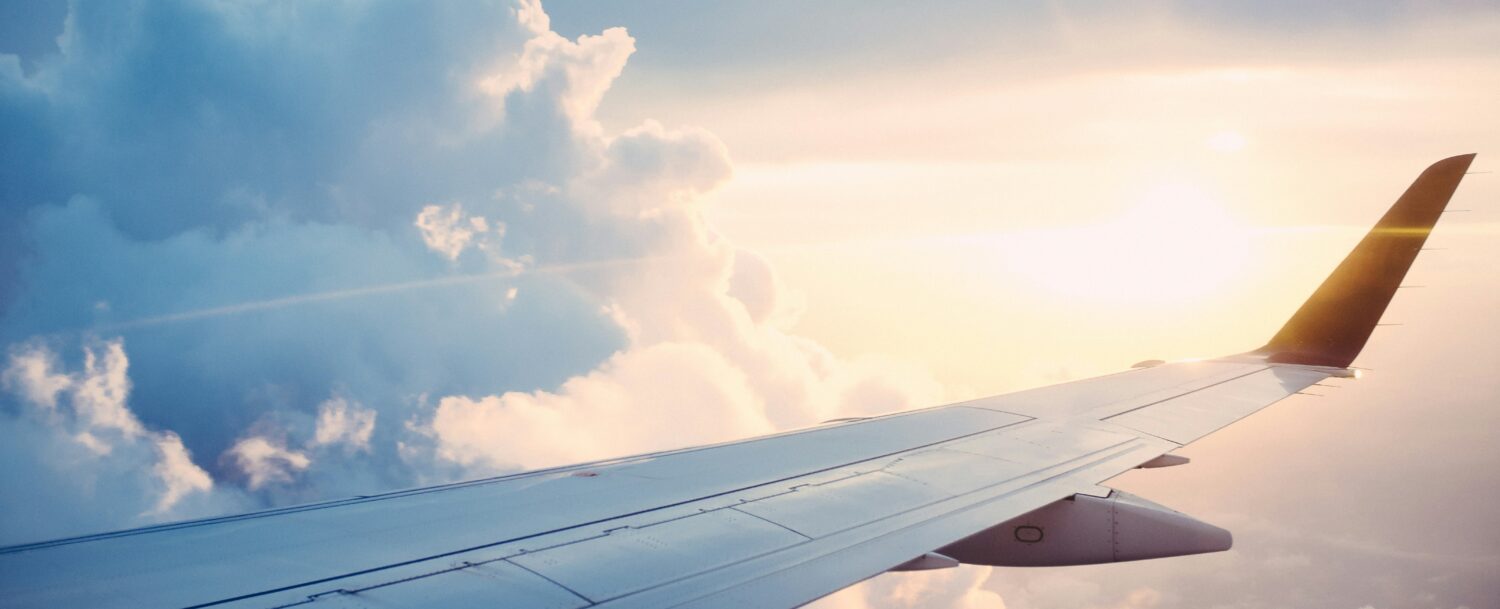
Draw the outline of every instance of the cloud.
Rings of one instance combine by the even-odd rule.
[[[193,463],[189,454],[176,434],[163,431],[155,440],[159,455],[159,460],[153,468],[153,472],[165,487],[152,511],[155,514],[164,514],[185,497],[191,494],[210,491],[213,487],[213,481],[206,472]]]
[[[84,368],[81,377],[76,380],[70,388],[75,414],[86,420],[86,425],[92,429],[115,430],[128,437],[135,437],[145,433],[141,424],[125,405],[130,389],[130,382],[127,373],[128,362],[121,341],[110,341],[98,349],[86,348]]]
[[[951,607],[957,609],[1006,609],[1011,606],[999,595],[982,587],[993,570],[988,567],[963,566],[958,568],[933,571],[923,571],[882,575],[861,585],[845,589],[809,605],[818,609],[910,609],[924,607]]]
[[[503,96],[515,91],[526,93],[542,92],[557,103],[557,108],[577,125],[594,132],[593,113],[611,84],[623,69],[628,58],[635,50],[634,41],[623,28],[608,28],[598,35],[584,35],[573,42],[546,29],[536,30],[536,35],[525,42],[523,51],[517,61],[496,71],[480,83],[481,88],[492,95]],[[522,23],[534,29],[543,23],[523,16]],[[530,3],[522,12],[540,11],[540,4]]]
[[[378,413],[372,410],[361,408],[345,399],[336,397],[328,400],[320,405],[315,431],[314,444],[323,446],[342,444],[353,450],[368,450],[371,436],[374,430]]]
[[[184,1],[73,6],[57,51],[23,72],[12,58],[0,60],[0,310],[0,344],[12,348],[1,429],[14,463],[0,480],[0,492],[16,504],[76,509],[33,510],[0,533],[0,543],[36,532],[62,535],[177,516],[317,500],[525,467],[737,437],[934,399],[943,389],[915,369],[891,362],[842,360],[789,330],[795,317],[769,264],[718,235],[705,219],[703,198],[734,175],[727,148],[707,130],[650,122],[608,133],[593,115],[636,47],[618,27],[571,39],[553,33],[536,1],[468,5],[324,5],[295,10]],[[134,507],[107,515],[101,505]],[[55,489],[27,482],[55,478]]]
[[[308,468],[312,463],[311,459],[304,453],[289,449],[274,439],[262,436],[252,436],[243,439],[231,446],[226,454],[247,478],[249,490],[257,490],[271,483],[286,483],[292,481],[294,474]]]
[[[490,230],[489,222],[483,216],[465,216],[461,204],[454,204],[447,207],[432,205],[424,206],[417,216],[414,224],[421,232],[423,240],[430,249],[446,256],[451,260],[456,260],[465,248],[478,237],[483,238]],[[496,228],[499,233],[503,234],[504,224]],[[480,242],[479,247],[490,247],[486,243]]]
[[[148,425],[176,431],[194,454],[216,457],[262,419],[311,431],[319,404],[334,393],[401,422],[423,393],[470,393],[551,387],[607,358],[622,342],[619,329],[599,311],[598,301],[562,276],[501,277],[362,295],[361,290],[455,277],[489,268],[490,260],[475,260],[480,268],[452,267],[445,257],[429,252],[409,223],[408,241],[398,242],[377,230],[321,223],[249,225],[218,238],[204,231],[191,231],[160,241],[136,242],[111,227],[96,202],[79,199],[35,213],[31,233],[37,244],[24,276],[30,298],[12,307],[0,332],[22,342],[37,335],[76,337],[78,330],[123,336],[130,350],[135,413]],[[403,485],[411,480],[390,444],[401,428],[393,425],[372,437],[368,486]],[[541,354],[517,348],[549,341],[549,350]],[[285,305],[265,308],[245,304],[279,300]],[[329,493],[370,490],[336,485]],[[109,301],[109,310],[97,310],[92,302]],[[220,463],[211,457],[205,465],[214,470]],[[297,298],[309,294],[333,298]]]
[[[712,349],[700,344],[665,343],[620,353],[590,374],[570,379],[556,392],[512,393],[475,399],[459,396],[442,398],[430,424],[438,458],[469,466],[480,465],[498,471],[536,468],[648,451],[668,444],[686,446],[728,440],[774,430],[743,373]]]
[[[695,204],[697,196],[715,189],[731,177],[732,171],[727,149],[717,138],[707,131],[691,128],[668,130],[657,121],[649,121],[609,140],[602,159],[602,165],[578,184],[581,198],[605,204],[610,212],[623,215],[647,216],[689,208]]]
[[[86,343],[82,348],[82,368],[71,373],[61,368],[60,357],[43,343],[31,343],[13,347],[1,377],[14,409],[0,414],[0,444],[6,466],[0,473],[0,486],[8,490],[0,496],[0,506],[8,515],[0,529],[0,538],[12,541],[35,540],[96,528],[115,528],[214,513],[242,505],[237,495],[217,492],[209,474],[195,464],[180,438],[172,431],[147,429],[129,408],[128,360],[120,340]]]
[[[33,404],[50,410],[56,408],[58,395],[70,387],[72,380],[68,375],[53,372],[53,368],[57,365],[51,351],[39,345],[24,345],[10,355],[10,364],[0,376],[0,383],[8,390],[19,393],[24,400]]]

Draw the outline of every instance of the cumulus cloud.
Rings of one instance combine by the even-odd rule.
[[[535,35],[527,40],[518,59],[499,68],[481,82],[482,89],[492,95],[503,96],[515,91],[533,93],[541,89],[557,104],[557,108],[576,125],[596,131],[592,116],[608,88],[623,69],[629,56],[634,52],[634,41],[623,28],[610,28],[598,35],[586,35],[572,41],[546,29],[546,21],[528,16],[542,12],[538,2],[524,2],[520,12],[520,24],[530,27]]]
[[[144,433],[143,427],[126,405],[126,400],[130,390],[130,381],[127,375],[128,362],[121,341],[115,340],[104,344],[101,349],[85,348],[84,369],[80,377],[69,387],[76,416],[86,419],[85,423],[90,429],[115,430],[128,437],[135,437]]]
[[[294,474],[308,468],[313,463],[306,454],[288,448],[275,439],[262,436],[252,436],[243,439],[233,445],[226,454],[247,478],[248,489],[257,490],[271,483],[284,483],[292,481]]]
[[[720,441],[774,430],[743,372],[702,344],[665,343],[618,354],[592,373],[568,380],[556,392],[512,393],[475,399],[461,396],[445,397],[438,405],[430,426],[438,457],[468,466],[485,466],[498,470],[528,469],[648,451],[670,443],[684,446]]]
[[[0,452],[4,453],[6,468],[0,472],[0,485],[8,490],[0,496],[0,507],[7,513],[0,535],[11,541],[30,540],[79,531],[79,526],[117,527],[211,513],[238,505],[236,496],[214,493],[213,479],[195,463],[178,435],[169,430],[150,430],[129,409],[128,359],[119,340],[84,344],[82,368],[71,373],[62,368],[61,358],[45,344],[33,343],[13,347],[4,371],[0,373],[14,409],[0,414]]]
[[[125,404],[131,388],[127,371],[129,363],[120,340],[87,344],[83,349],[84,362],[83,369],[74,375],[52,370],[58,364],[56,355],[45,345],[39,343],[17,346],[10,355],[8,367],[0,375],[6,388],[16,393],[25,404],[47,410],[49,422],[66,423],[91,436],[96,434],[134,438],[147,432]],[[67,398],[66,408],[58,413],[59,395]],[[93,438],[89,443],[99,442]]]
[[[454,204],[450,206],[426,205],[418,214],[414,224],[421,232],[423,240],[429,248],[453,260],[457,258],[476,236],[482,236],[490,230],[488,221],[483,216],[465,216],[461,204]]]
[[[936,399],[943,390],[918,370],[877,360],[847,362],[788,330],[796,316],[768,263],[719,236],[705,219],[701,199],[734,175],[726,146],[706,130],[650,122],[609,134],[592,115],[636,47],[623,28],[569,39],[550,31],[545,11],[533,0],[465,5],[337,5],[290,10],[186,1],[73,5],[57,52],[23,73],[11,57],[0,64],[0,274],[0,345],[12,345],[1,432],[15,464],[0,481],[0,494],[31,506],[100,498],[35,530],[67,534],[185,514],[307,501],[505,470],[737,437]],[[42,475],[75,486],[49,490],[25,482]],[[111,516],[98,514],[100,504],[137,506]],[[106,480],[111,467],[134,473]]]
[[[9,365],[0,376],[0,381],[6,389],[19,393],[22,398],[32,404],[49,409],[56,408],[58,395],[72,385],[72,379],[68,375],[52,372],[56,365],[55,358],[49,349],[36,345],[25,345],[11,353]]]
[[[155,437],[155,444],[159,454],[159,459],[153,468],[153,472],[162,482],[165,487],[152,511],[153,514],[165,514],[184,497],[190,494],[210,491],[213,487],[213,482],[209,475],[192,461],[180,438],[175,433],[164,432]]]
[[[642,125],[608,140],[600,166],[576,184],[581,198],[606,207],[615,214],[647,216],[694,205],[696,196],[716,188],[731,177],[732,171],[727,149],[717,138],[705,130],[690,128],[669,130],[656,121],[648,121]]]
[[[336,397],[326,401],[320,405],[315,431],[314,445],[343,445],[354,450],[368,450],[370,438],[373,433],[378,413],[351,403],[343,398]]]

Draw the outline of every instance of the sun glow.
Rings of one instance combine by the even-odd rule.
[[[1121,215],[1098,224],[1076,227],[1029,230],[1000,237],[1000,249],[1005,266],[1018,275],[1067,298],[1120,303],[1154,303],[1195,299],[1209,294],[1241,271],[1248,259],[1250,234],[1210,195],[1187,183],[1155,187]]]
[[[1207,139],[1206,144],[1207,148],[1213,151],[1221,153],[1232,153],[1242,151],[1246,146],[1247,142],[1244,136],[1237,131],[1228,130],[1215,133]]]

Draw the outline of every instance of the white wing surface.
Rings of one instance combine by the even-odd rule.
[[[833,424],[737,442],[645,455],[455,484],[0,549],[0,607],[794,607],[888,570],[944,567],[962,562],[997,565],[1084,564],[1227,550],[1229,533],[1161,506],[1098,486],[1130,468],[1180,463],[1169,452],[1330,376],[1350,376],[1348,366],[1359,351],[1474,156],[1442,160],[1423,173],[1368,236],[1265,348],[1233,357],[1144,367],[1113,375],[934,408]]]

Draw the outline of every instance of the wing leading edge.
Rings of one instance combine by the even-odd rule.
[[[1034,390],[735,442],[443,486],[0,549],[0,606],[7,607],[593,607],[787,607],[799,605],[888,570],[954,564],[938,550],[978,564],[1077,564],[1184,554],[1228,548],[1228,533],[1152,503],[1097,486],[1130,468],[1180,463],[1161,456],[1330,376],[1345,376],[1475,155],[1442,160],[1426,171],[1273,339],[1258,351],[1218,359],[1166,364]],[[1100,513],[1117,514],[1105,528],[1080,525]]]

